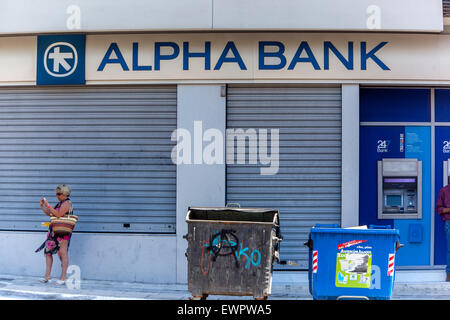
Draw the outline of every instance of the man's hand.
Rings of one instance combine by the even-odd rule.
[[[450,213],[450,208],[443,208],[442,211],[444,214],[449,213]]]

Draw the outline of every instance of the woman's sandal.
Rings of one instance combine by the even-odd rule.
[[[51,278],[48,278],[44,277],[39,280],[41,283],[46,283],[50,282]]]
[[[65,284],[65,280],[57,280],[55,284],[58,285],[64,285]]]

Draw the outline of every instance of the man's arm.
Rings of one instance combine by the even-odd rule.
[[[445,194],[443,189],[441,189],[436,203],[436,210],[439,215],[450,213],[450,208],[445,207]]]

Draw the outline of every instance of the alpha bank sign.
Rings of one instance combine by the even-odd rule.
[[[165,72],[172,75],[178,72],[183,79],[183,72],[192,71],[192,66],[195,61],[196,72],[220,72],[227,68],[231,68],[235,71],[242,71],[255,70],[298,72],[301,68],[306,66],[313,71],[334,70],[339,64],[341,69],[348,71],[356,70],[361,71],[367,70],[370,63],[372,70],[390,71],[389,65],[382,58],[383,50],[390,44],[386,41],[371,42],[361,41],[350,41],[334,43],[330,41],[298,41],[294,46],[292,41],[288,42],[278,41],[257,41],[252,43],[250,49],[248,44],[241,41],[228,41],[220,44],[209,41],[195,41],[195,46],[189,41],[154,41],[150,44],[134,40],[127,41],[121,40],[102,44],[102,49],[95,48],[95,64],[90,63],[93,72],[99,74],[106,73],[114,69],[114,72],[139,74],[146,73],[155,73],[164,79]],[[50,85],[85,84],[85,78],[86,58],[86,35],[59,35],[57,36],[38,36],[37,73],[37,85]],[[256,55],[250,59],[251,54]]]

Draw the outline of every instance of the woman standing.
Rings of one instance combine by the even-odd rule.
[[[56,236],[50,226],[45,242],[35,251],[37,252],[44,249],[44,252],[46,260],[46,272],[44,277],[40,281],[47,284],[51,278],[51,272],[53,261],[53,254],[58,253],[61,263],[61,267],[62,267],[60,279],[56,283],[57,285],[61,285],[65,284],[66,278],[66,274],[69,263],[68,258],[68,251],[71,235],[66,235],[62,237]],[[56,186],[56,196],[59,201],[59,203],[52,208],[44,197],[40,201],[40,206],[43,212],[48,216],[62,217],[63,215],[73,214],[72,204],[69,198],[71,191],[70,187],[64,184]]]

